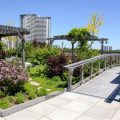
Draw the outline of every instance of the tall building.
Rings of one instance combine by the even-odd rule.
[[[21,15],[20,16],[21,27],[26,28],[29,30],[30,30],[30,34],[25,36],[26,41],[32,41],[43,42],[48,43],[47,37],[48,39],[50,36],[50,31],[51,27],[50,29],[51,22],[51,18],[49,17],[42,17],[35,14],[23,14]]]

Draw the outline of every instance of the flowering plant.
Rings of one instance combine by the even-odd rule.
[[[18,92],[23,90],[24,83],[27,81],[28,77],[24,69],[23,68],[18,65],[20,64],[12,64],[8,63],[5,61],[0,60],[0,90],[4,92],[5,94],[12,95]]]

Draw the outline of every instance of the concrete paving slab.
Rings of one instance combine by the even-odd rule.
[[[76,94],[72,94],[69,92],[65,92],[67,93],[64,93],[58,96],[59,97],[64,98],[70,100],[74,100],[78,98],[79,96],[80,98],[80,95],[75,93]]]
[[[22,110],[18,112],[17,112],[6,117],[5,116],[5,120],[37,120],[41,118],[42,116],[34,113],[30,111],[25,109],[26,110]]]
[[[31,107],[27,108],[27,110],[29,110],[33,113],[34,113],[44,116],[42,115],[46,115],[58,109],[58,107],[48,104],[44,102],[41,103],[36,105],[35,105]]]
[[[111,120],[120,120],[120,108],[116,113]]]
[[[60,97],[56,97],[54,98],[53,98],[49,100],[46,101],[46,103],[60,107],[61,107],[71,102],[71,100],[65,99]]]
[[[74,101],[73,101],[67,105],[63,106],[64,109],[69,110],[70,110],[77,113],[82,114],[88,110],[91,106],[92,105],[89,105],[82,103]]]
[[[50,120],[50,119],[43,117],[45,118],[38,119],[41,120]]]
[[[96,118],[85,116],[84,115],[82,116],[75,120],[101,120]]]
[[[49,119],[53,120],[75,120],[76,119],[81,115],[79,114],[68,110],[60,109],[52,113],[45,117],[51,118]]]

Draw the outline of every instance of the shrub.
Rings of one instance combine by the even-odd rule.
[[[26,73],[24,69],[23,71],[23,68],[19,66],[10,64],[4,61],[0,61],[0,90],[5,93],[9,95],[13,95],[18,92],[23,90],[24,86],[23,88],[25,82],[26,82],[28,78]]]
[[[0,108],[5,109],[9,107],[10,106],[10,102],[8,98],[7,97],[5,98],[0,100]]]
[[[32,100],[33,99],[37,98],[37,95],[35,91],[29,91],[28,94],[28,99]]]
[[[40,76],[44,76],[46,73],[47,69],[47,65],[39,65],[35,67],[31,67],[29,70],[29,74],[32,76],[36,77]]]
[[[33,47],[31,44],[30,46],[26,48],[26,56],[27,60],[31,62],[32,64],[36,65],[45,64],[46,63],[46,59],[51,56],[59,55],[60,53],[60,49],[56,47],[52,46],[46,46],[42,48],[38,46],[39,47]],[[32,50],[31,48],[32,46]]]
[[[61,55],[49,57],[47,61],[48,69],[48,76],[50,77],[57,76],[61,76],[63,73],[63,67],[67,62],[67,57],[63,54],[61,54]]]
[[[3,97],[5,97],[5,93],[0,90],[0,98]]]
[[[23,103],[25,100],[25,96],[20,92],[16,94],[15,98],[15,102],[18,104]]]
[[[6,55],[7,57],[16,56],[16,49],[11,48],[6,51]]]
[[[47,95],[47,90],[44,88],[39,89],[37,92],[37,94],[40,98],[40,96],[44,96]]]
[[[1,50],[3,51],[0,51],[0,59],[5,59],[6,55],[5,51]]]

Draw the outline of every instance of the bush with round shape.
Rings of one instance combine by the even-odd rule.
[[[28,77],[24,69],[21,67],[17,65],[11,64],[4,61],[0,60],[0,90],[6,94],[10,95],[14,95],[18,92],[22,91],[24,89],[24,85],[25,83],[28,79]]]

